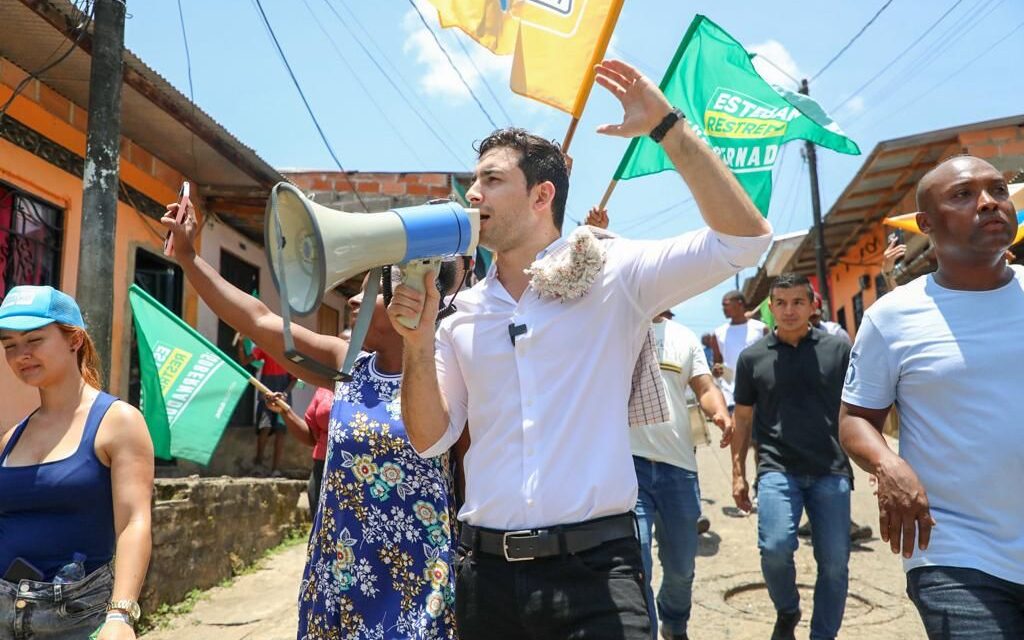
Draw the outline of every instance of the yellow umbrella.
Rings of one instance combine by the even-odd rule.
[[[1024,183],[1018,183],[1009,185],[1010,198],[1017,212],[1018,224],[1018,230],[1012,244],[1016,244],[1024,240]],[[886,225],[915,233],[922,233],[916,221],[917,212],[909,213],[885,218],[883,221]]]

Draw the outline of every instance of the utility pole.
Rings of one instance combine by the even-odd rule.
[[[826,264],[826,248],[824,230],[822,220],[819,186],[817,167],[816,148],[812,142],[806,141],[805,146],[809,169],[811,192],[811,199],[815,238],[816,273],[819,284],[819,292],[822,298],[822,309],[823,315],[827,320],[832,320],[832,304]],[[799,92],[805,95],[809,95],[809,88],[807,79],[803,79],[800,87]]]
[[[111,361],[116,215],[119,187],[119,151],[120,147],[122,68],[125,13],[125,0],[95,0],[89,92],[87,140],[83,180],[82,218],[76,297],[101,360],[104,387],[109,385]]]

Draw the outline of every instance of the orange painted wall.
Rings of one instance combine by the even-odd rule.
[[[82,180],[5,140],[0,140],[0,180],[64,210],[60,288],[74,296],[77,286],[82,214]],[[127,395],[130,339],[130,318],[127,290],[133,280],[135,248],[141,246],[159,254],[162,249],[163,230],[158,223],[119,201],[114,247],[89,247],[89,250],[112,251],[114,258],[114,296],[110,391],[121,396]],[[13,101],[8,113],[16,119],[80,155],[85,153],[84,124],[80,109],[68,107],[65,117],[58,115],[64,108],[54,96],[41,91],[40,86]],[[121,177],[128,184],[158,202],[171,202],[175,199],[180,174],[128,140],[122,140]],[[0,368],[0,431],[4,431],[38,405],[37,391],[19,383],[5,362]],[[0,103],[10,96],[11,64],[0,58]],[[186,286],[183,307],[186,321],[194,327],[197,313],[196,295]],[[47,98],[46,104],[39,101],[41,95]]]

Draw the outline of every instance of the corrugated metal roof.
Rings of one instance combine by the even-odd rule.
[[[272,184],[284,180],[283,176],[130,51],[125,50],[122,95],[122,134],[198,184],[204,196],[207,192],[221,194],[211,202],[262,206]],[[0,0],[0,55],[29,71],[44,67],[53,51],[65,51],[70,44],[69,37],[83,16],[73,5],[65,0]],[[67,58],[41,77],[45,84],[84,109],[88,102],[92,35],[90,29],[79,39],[79,45]],[[262,242],[262,212],[254,219],[250,214],[223,216],[252,239]]]

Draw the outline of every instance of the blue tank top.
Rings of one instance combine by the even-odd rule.
[[[101,391],[90,409],[78,448],[70,457],[37,465],[9,467],[3,465],[29,423],[30,416],[18,425],[8,443],[0,454],[0,576],[15,558],[22,557],[44,573],[45,579],[50,582],[62,566],[72,561],[73,553],[80,552],[86,556],[86,572],[90,573],[111,561],[115,546],[115,536],[110,469],[99,460],[95,453],[95,440],[99,425],[108,409],[118,399]]]

